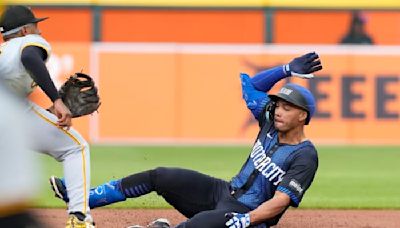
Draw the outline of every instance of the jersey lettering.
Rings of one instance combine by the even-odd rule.
[[[256,140],[258,141],[254,144],[250,157],[254,165],[255,169],[257,169],[262,175],[276,186],[277,185],[282,181],[283,177],[286,172],[280,167],[273,162],[272,162],[271,158],[266,156],[265,150],[260,140]]]

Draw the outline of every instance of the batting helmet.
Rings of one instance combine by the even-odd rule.
[[[25,6],[17,5],[15,6],[10,6],[5,9],[0,19],[0,30],[3,35],[8,35],[18,31],[22,26],[32,23],[37,23],[41,21],[45,20],[49,17],[41,18],[36,18],[30,8],[29,8]]]
[[[287,83],[289,84],[284,85],[277,94],[273,95],[268,95],[271,99],[271,100],[275,101],[279,99],[282,99],[296,106],[301,108],[306,111],[308,115],[306,119],[305,124],[308,125],[315,111],[315,100],[313,94],[307,89],[299,85],[291,83]]]

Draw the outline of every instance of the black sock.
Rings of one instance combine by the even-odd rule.
[[[69,214],[74,214],[80,221],[84,221],[86,217],[82,212],[72,212]]]
[[[128,198],[139,197],[139,196],[147,194],[153,191],[154,191],[154,185],[152,179],[151,170],[147,171],[145,171],[140,173],[134,174],[121,179],[121,185],[122,191],[125,195]]]

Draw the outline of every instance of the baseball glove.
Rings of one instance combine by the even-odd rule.
[[[73,118],[82,116],[90,114],[94,112],[99,108],[100,104],[100,99],[97,88],[94,83],[93,79],[88,75],[81,73],[75,73],[74,75],[70,76],[67,80],[61,87],[59,91],[61,98],[64,103],[70,110]]]

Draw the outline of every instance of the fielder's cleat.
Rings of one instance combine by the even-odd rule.
[[[86,217],[83,213],[79,212],[74,212],[70,214],[66,224],[66,228],[95,228],[93,221],[87,221],[92,219],[86,219]]]
[[[145,227],[140,225],[136,225],[127,227],[128,228],[170,228],[170,223],[167,219],[163,218],[160,218],[150,223],[146,226]]]
[[[49,180],[51,186],[53,191],[54,191],[56,197],[61,199],[66,203],[70,202],[69,201],[69,199],[67,193],[66,187],[62,179],[59,178],[54,176],[51,176]]]

